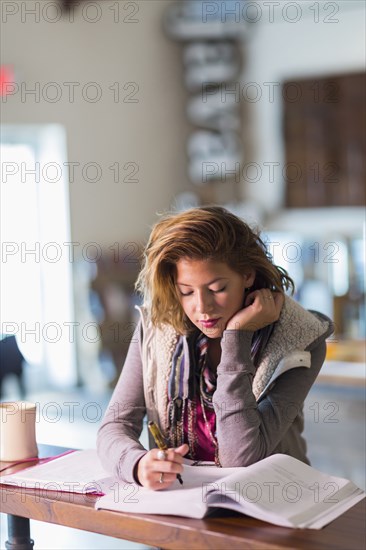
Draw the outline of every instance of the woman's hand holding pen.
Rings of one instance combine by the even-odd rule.
[[[279,292],[274,292],[269,289],[260,289],[252,292],[247,295],[245,301],[244,308],[239,310],[228,322],[226,326],[226,330],[238,330],[255,331],[268,325],[278,320],[280,315],[284,300],[284,295]]]
[[[150,489],[157,490],[165,489],[172,485],[177,480],[177,474],[183,473],[183,456],[188,452],[189,448],[186,443],[176,448],[171,448],[165,451],[165,460],[160,458],[162,451],[156,448],[149,451],[139,460],[137,467],[137,477],[140,484],[145,487]]]

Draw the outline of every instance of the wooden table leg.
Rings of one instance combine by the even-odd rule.
[[[9,514],[8,515],[8,539],[5,543],[6,550],[33,550],[34,541],[30,537],[30,519]]]

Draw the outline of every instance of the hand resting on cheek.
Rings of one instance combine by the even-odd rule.
[[[245,307],[237,312],[228,322],[226,326],[226,330],[231,330],[256,331],[278,320],[280,316],[281,311],[284,301],[284,294],[279,292],[274,292],[268,289],[261,289],[251,292],[246,298],[245,303]]]

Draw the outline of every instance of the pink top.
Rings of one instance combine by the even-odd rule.
[[[196,460],[215,461],[215,448],[208,430],[203,416],[201,403],[198,394],[195,399],[196,401],[196,425],[195,427],[196,443],[195,447],[196,451],[195,456],[190,456],[191,459]],[[211,432],[215,438],[216,436],[216,415],[214,409],[206,407],[205,410],[207,421],[210,427]],[[184,436],[184,441],[188,443],[188,410],[186,406],[183,422]]]

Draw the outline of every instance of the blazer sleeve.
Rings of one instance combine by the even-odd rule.
[[[221,361],[217,369],[217,387],[212,399],[216,415],[216,423],[220,462],[225,467],[248,466],[276,452],[276,447],[286,440],[286,453],[299,458],[295,439],[300,437],[300,433],[296,434],[302,427],[298,420],[302,413],[304,401],[319,372],[324,361],[326,348],[325,339],[319,341],[311,351],[311,367],[295,367],[279,376],[264,397],[257,402],[252,390],[252,383],[255,371],[250,355],[252,332],[229,330],[224,332],[221,343],[222,351]]]
[[[139,441],[143,425],[143,421],[146,411],[143,386],[143,374],[139,340],[141,336],[141,319],[133,334],[123,368],[119,379],[111,398],[100,427],[97,434],[97,452],[103,466],[116,477],[125,482],[136,482],[134,475],[134,469],[138,461],[147,451]]]

